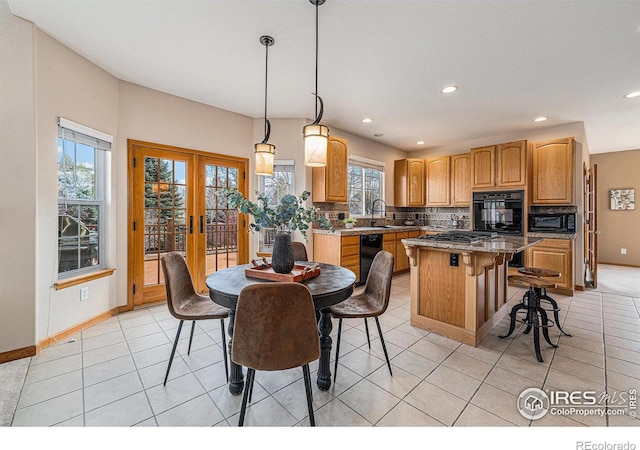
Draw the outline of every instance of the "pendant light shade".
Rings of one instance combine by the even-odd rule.
[[[323,0],[309,0],[316,8],[316,43],[315,56],[316,60],[315,77],[315,106],[316,118],[312,123],[303,127],[303,135],[305,151],[305,166],[320,167],[326,166],[329,131],[328,127],[320,123],[323,113],[323,103],[321,98],[318,94],[318,7],[326,2]]]
[[[272,175],[274,166],[275,147],[273,144],[265,143],[258,143],[254,145],[255,151],[255,173],[258,175]]]
[[[312,167],[319,167],[326,166],[327,158],[327,153],[329,130],[325,125],[319,124],[311,124],[303,127],[303,131],[305,150],[305,165]]]
[[[268,69],[268,48],[274,44],[274,39],[270,36],[260,36],[260,43],[265,46],[265,51],[266,55],[265,60],[265,96],[264,109],[265,107],[264,120],[265,132],[263,141],[254,145],[255,165],[255,173],[258,175],[272,175],[273,173],[275,150],[275,145],[268,143],[268,141],[270,134],[270,123],[267,117],[267,91]]]

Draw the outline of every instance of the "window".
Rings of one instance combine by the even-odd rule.
[[[265,176],[258,176],[258,190],[264,193],[269,200],[269,207],[275,207],[283,196],[289,194],[294,194],[295,178],[295,166],[293,160],[275,160],[273,174]],[[275,228],[273,229],[261,229],[260,233],[259,252],[271,252],[273,247],[273,242],[275,235]]]
[[[383,199],[384,189],[384,164],[376,161],[368,160],[361,158],[349,157],[348,184],[349,211],[351,216],[370,216],[373,201],[377,199]],[[379,211],[384,209],[375,208]]]
[[[104,220],[107,158],[111,147],[112,137],[64,119],[60,117],[58,131],[58,272],[63,277],[80,274],[104,267],[103,252],[105,245]]]

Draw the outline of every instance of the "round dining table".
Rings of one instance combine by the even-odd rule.
[[[308,288],[311,293],[318,318],[318,324],[320,347],[319,369],[317,375],[317,384],[320,390],[328,390],[331,385],[330,356],[332,345],[332,339],[330,335],[332,328],[331,316],[329,307],[343,301],[352,295],[356,278],[355,274],[350,270],[339,266],[317,262],[320,268],[320,274],[313,278],[301,282]],[[211,300],[220,305],[226,307],[230,310],[228,331],[229,337],[228,350],[231,357],[235,310],[239,294],[244,287],[259,283],[271,283],[278,282],[263,279],[250,277],[245,274],[245,269],[252,268],[253,264],[245,264],[217,271],[206,277],[206,284],[209,290]],[[235,395],[241,394],[244,387],[244,377],[242,367],[236,364],[230,357],[229,391]],[[306,262],[296,261],[296,264],[317,264],[312,262]],[[281,320],[287,320],[285,316]]]

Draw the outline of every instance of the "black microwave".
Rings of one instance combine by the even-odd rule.
[[[567,233],[576,233],[576,213],[536,213],[529,215],[529,232],[536,232]]]

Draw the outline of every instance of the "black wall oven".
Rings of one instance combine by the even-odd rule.
[[[472,217],[473,231],[494,232],[500,234],[520,236],[524,236],[524,191],[498,191],[494,192],[473,192]],[[508,264],[513,267],[522,267],[524,264],[524,259],[523,252],[513,254],[513,259]]]

